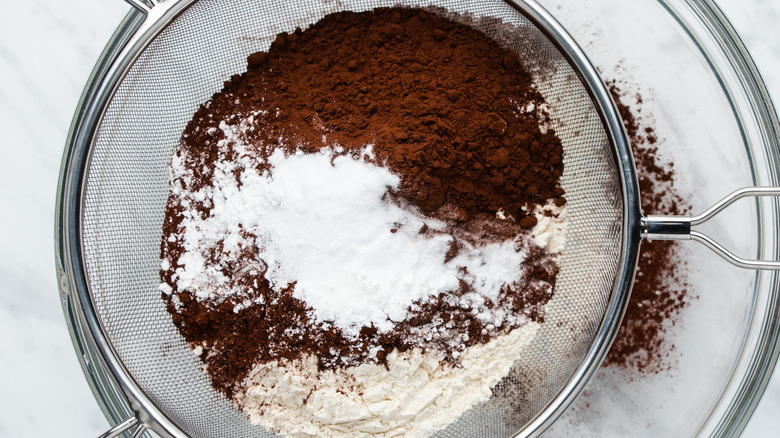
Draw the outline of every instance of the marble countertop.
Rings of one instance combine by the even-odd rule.
[[[96,436],[108,429],[108,424],[98,407],[82,374],[67,331],[57,295],[54,274],[53,233],[54,201],[61,156],[69,125],[84,85],[105,43],[130,7],[120,0],[86,0],[78,2],[31,0],[13,2],[8,0],[0,19],[0,121],[2,159],[0,163],[0,276],[0,331],[9,343],[3,350],[0,368],[0,437],[79,437]],[[780,3],[775,0],[720,0],[719,4],[730,18],[752,53],[773,95],[780,96]],[[778,435],[780,423],[780,376],[776,375],[743,436],[752,438]]]

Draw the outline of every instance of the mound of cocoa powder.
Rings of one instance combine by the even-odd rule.
[[[378,160],[402,176],[402,195],[429,213],[447,204],[456,205],[469,217],[476,213],[494,214],[499,209],[520,219],[528,214],[521,208],[563,195],[557,184],[563,170],[561,143],[553,130],[541,132],[541,112],[524,110],[531,103],[538,109],[543,101],[517,57],[475,29],[420,10],[393,8],[360,13],[344,12],[328,15],[307,29],[278,35],[268,52],[251,54],[247,73],[233,76],[220,93],[198,110],[185,132],[186,146],[215,143],[221,134],[194,130],[211,123],[217,115],[256,113],[256,123],[264,127],[257,140],[274,147],[314,152],[326,145],[340,145],[349,150],[358,150],[371,144]],[[201,153],[204,167],[199,177],[207,184],[215,156]]]
[[[690,300],[687,281],[682,269],[679,242],[669,241],[644,241],[641,246],[637,271],[631,297],[619,332],[604,362],[604,366],[618,366],[637,370],[642,373],[655,373],[668,369],[671,365],[667,359],[674,347],[666,338],[666,331]],[[659,140],[653,127],[648,124],[641,115],[643,99],[641,95],[625,93],[620,86],[627,86],[614,80],[608,82],[609,88],[618,107],[631,142],[638,176],[643,214],[660,214],[681,215],[689,212],[689,205],[675,187],[675,174],[673,163],[665,163],[657,156]],[[634,99],[634,108],[633,112],[629,99]]]
[[[536,223],[529,211],[553,198],[560,207],[566,202],[557,182],[563,171],[561,143],[553,130],[542,131],[546,115],[539,110],[543,103],[520,59],[478,31],[422,10],[393,8],[360,13],[344,12],[329,15],[307,29],[278,35],[268,51],[249,55],[247,73],[233,76],[211,100],[200,107],[182,135],[181,149],[186,152],[187,166],[195,172],[191,190],[211,186],[215,162],[234,159],[234,152],[219,147],[225,135],[216,127],[221,120],[254,120],[244,142],[255,146],[257,155],[267,156],[276,150],[312,152],[337,146],[346,153],[363,151],[370,144],[376,164],[386,166],[401,177],[401,186],[395,196],[458,229],[480,229],[470,234],[485,242],[509,239]],[[411,306],[411,317],[388,333],[379,334],[374,327],[363,327],[359,341],[346,339],[335,326],[309,320],[306,304],[292,296],[294,284],[283,290],[274,290],[262,275],[250,276],[233,264],[224,265],[223,272],[240,283],[250,299],[259,298],[262,303],[246,307],[229,300],[217,305],[197,301],[189,291],[163,295],[179,331],[191,344],[203,347],[202,357],[215,386],[230,396],[255,363],[314,354],[323,368],[370,362],[381,363],[392,349],[437,348],[454,362],[456,352],[515,328],[508,325],[494,327],[442,295]],[[543,307],[551,297],[558,268],[544,251],[532,248],[522,284],[502,289],[496,306],[527,315],[533,321],[543,321]],[[163,282],[175,285],[171,278],[182,250],[175,237],[182,219],[183,207],[170,200],[163,231],[162,257],[172,261],[170,269],[161,271]],[[209,214],[210,204],[204,202],[197,207],[204,218]],[[453,333],[466,333],[465,341],[453,342]],[[508,218],[497,223],[496,211],[503,211]],[[253,258],[252,246],[246,246],[244,257]],[[467,290],[452,291],[455,297]]]

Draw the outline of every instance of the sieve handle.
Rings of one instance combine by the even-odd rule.
[[[128,3],[134,7],[142,12],[147,12],[157,4],[160,0],[124,0]]]
[[[735,191],[715,204],[703,213],[694,217],[667,215],[652,215],[642,218],[641,224],[642,228],[641,237],[650,240],[693,240],[703,244],[731,263],[739,267],[749,269],[757,269],[780,270],[780,261],[756,260],[743,258],[736,255],[705,234],[691,229],[694,226],[704,223],[739,199],[747,197],[772,196],[780,197],[780,187],[747,187]]]
[[[147,429],[146,427],[142,425],[136,417],[131,417],[111,429],[105,433],[99,436],[98,438],[114,438],[119,436],[135,427],[135,429],[129,438],[140,438]]]

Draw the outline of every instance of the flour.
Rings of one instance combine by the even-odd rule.
[[[548,204],[535,208],[533,213],[537,220],[537,224],[533,229],[534,240],[537,245],[553,254],[559,254],[563,251],[565,243],[566,227],[566,211],[565,206],[557,206],[552,202],[548,202]]]
[[[318,371],[316,358],[310,356],[301,360],[258,364],[243,383],[236,400],[252,422],[263,425],[290,437],[394,437],[398,436],[417,437],[427,436],[451,423],[476,404],[489,398],[493,386],[508,373],[514,361],[535,336],[539,323],[529,323],[483,345],[475,345],[465,351],[458,366],[441,362],[435,351],[423,353],[418,349],[402,353],[392,352],[386,365],[365,364],[355,367]]]

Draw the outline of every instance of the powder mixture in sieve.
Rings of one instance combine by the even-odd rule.
[[[248,72],[233,76],[218,93],[200,107],[186,129],[172,160],[171,187],[161,249],[161,292],[176,325],[201,359],[214,387],[232,399],[252,421],[289,436],[425,436],[449,424],[476,403],[484,401],[543,322],[546,303],[552,298],[565,229],[565,197],[557,181],[563,173],[562,144],[546,121],[545,104],[518,57],[474,29],[422,10],[393,8],[331,14],[304,31],[279,34],[269,50],[248,56]]]

